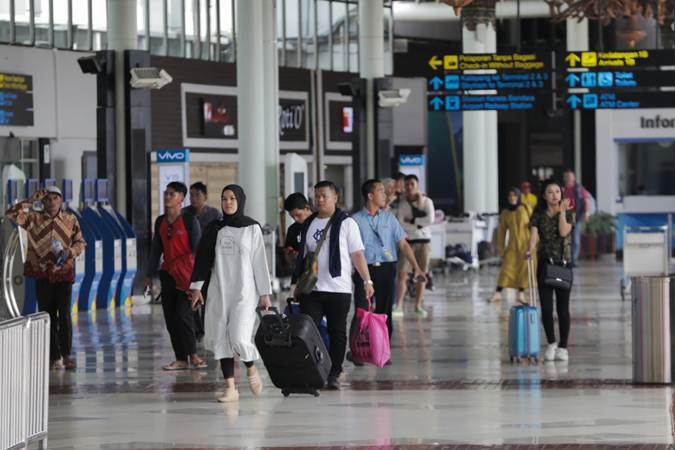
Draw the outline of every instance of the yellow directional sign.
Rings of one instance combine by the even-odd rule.
[[[594,52],[583,52],[581,58],[581,63],[583,67],[596,67],[597,65],[597,54]]]
[[[458,55],[445,55],[444,58],[444,69],[447,70],[458,70],[459,68],[459,60]]]
[[[433,56],[432,56],[428,62],[429,66],[434,70],[437,70],[443,63],[444,62],[435,55]]]
[[[576,67],[576,66],[581,60],[581,58],[575,53],[570,53],[565,59],[565,60],[569,65],[571,67]]]
[[[670,50],[666,51],[658,50],[637,50],[633,51],[619,51],[599,52],[589,51],[568,53],[564,60],[567,68],[604,68],[609,70],[616,69],[622,70],[639,67],[657,67],[661,66],[672,65],[674,61],[674,53]]]
[[[446,71],[481,70],[543,70],[548,67],[550,58],[550,53],[516,53],[512,54],[456,54],[434,55],[428,60],[428,64],[434,72],[442,67]]]

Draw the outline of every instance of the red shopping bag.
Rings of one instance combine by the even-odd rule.
[[[350,339],[350,347],[353,358],[361,362],[373,364],[379,367],[383,367],[390,358],[391,354],[390,344],[387,325],[387,315],[373,313],[370,299],[368,299],[368,310],[361,308],[356,308],[357,323],[352,332]]]

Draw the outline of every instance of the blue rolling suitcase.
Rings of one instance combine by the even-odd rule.
[[[536,306],[535,295],[536,285],[532,259],[528,259],[529,294],[529,304],[514,306],[510,311],[508,337],[510,358],[511,362],[525,360],[536,362],[538,361],[540,349],[540,335],[539,314]]]

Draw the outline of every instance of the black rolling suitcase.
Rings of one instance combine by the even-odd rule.
[[[318,390],[324,387],[331,367],[331,361],[320,333],[310,316],[303,314],[281,315],[276,308],[270,308],[267,314],[262,314],[263,309],[257,308],[260,322],[255,338],[255,343],[261,355],[264,364],[274,385],[282,390],[283,395],[287,397],[292,393],[305,393],[319,396]]]

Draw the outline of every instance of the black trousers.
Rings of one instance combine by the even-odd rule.
[[[70,303],[71,305],[72,283],[68,282],[61,282],[51,283],[45,279],[38,279],[36,282],[36,291],[38,306],[41,311],[47,312],[50,316],[50,360],[54,361],[64,357],[69,357],[72,349],[72,325]]]
[[[392,310],[394,301],[394,293],[396,273],[396,263],[390,262],[376,265],[369,265],[368,267],[375,291],[375,295],[372,300],[375,304],[375,312],[379,314],[387,314],[387,325],[390,338],[393,332]],[[353,276],[353,281],[355,286],[354,295],[354,302],[356,307],[367,309],[367,298],[366,300],[363,281],[357,271]],[[351,336],[351,329],[356,325],[356,316],[353,317],[350,332]]]
[[[560,338],[558,346],[566,349],[571,326],[569,307],[571,290],[556,288],[545,285],[543,281],[542,270],[544,264],[539,264],[538,288],[542,312],[542,320],[548,343],[552,344],[556,342],[554,326],[553,310],[554,296],[555,293],[556,312],[558,317]]]
[[[169,333],[176,360],[179,361],[187,361],[188,356],[196,353],[195,315],[191,307],[191,303],[187,297],[187,293],[176,288],[175,280],[165,271],[160,271],[162,305],[166,326]]]
[[[347,317],[351,304],[351,294],[326,292],[318,292],[316,291],[299,298],[301,312],[310,316],[314,321],[318,329],[320,322],[325,314],[327,321],[328,333],[330,337],[330,347],[329,352],[332,364],[330,376],[339,376],[342,371],[342,366],[346,352],[347,338],[346,325]]]

